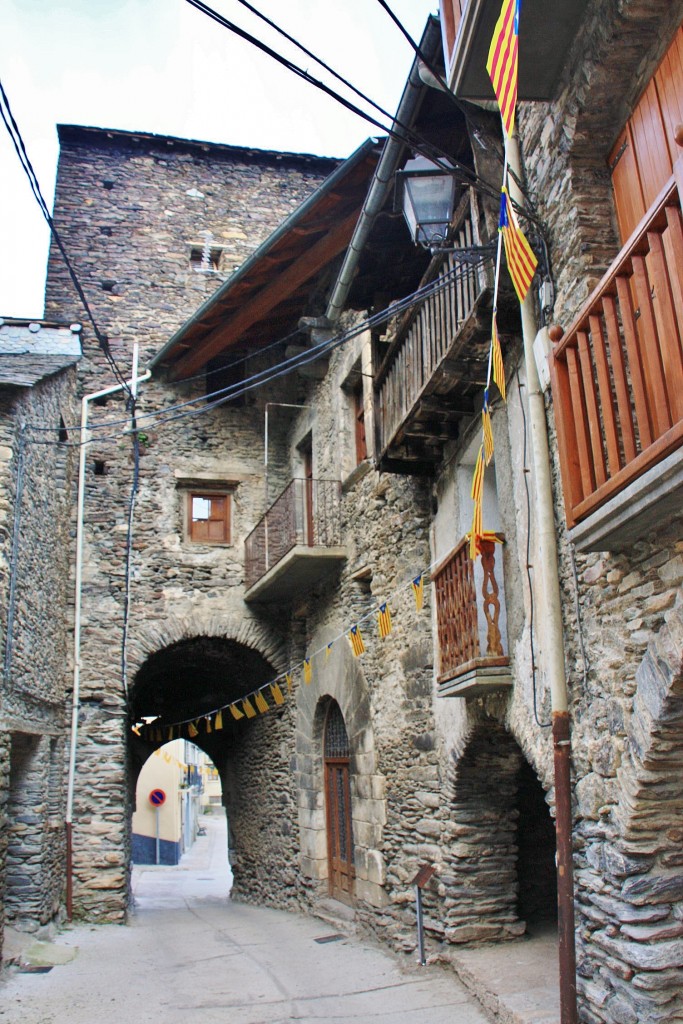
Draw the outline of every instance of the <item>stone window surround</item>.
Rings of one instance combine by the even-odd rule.
[[[230,474],[225,476],[200,472],[186,475],[176,472],[176,488],[182,499],[182,541],[193,546],[229,547],[234,545],[234,536],[235,492],[244,474]],[[227,539],[216,541],[206,539],[196,540],[191,537],[191,503],[193,497],[224,497],[228,498],[227,523]]]

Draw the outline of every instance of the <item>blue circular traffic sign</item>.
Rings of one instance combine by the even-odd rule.
[[[164,790],[160,788],[154,788],[149,795],[149,799],[151,804],[156,807],[161,807],[164,803],[166,799],[166,794]]]

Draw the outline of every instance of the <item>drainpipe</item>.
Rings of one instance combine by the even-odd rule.
[[[81,638],[81,618],[84,516],[86,455],[89,443],[88,428],[88,417],[89,403],[94,400],[120,391],[129,386],[132,394],[136,394],[138,384],[148,379],[152,375],[149,370],[140,376],[133,377],[126,385],[118,384],[84,396],[81,402],[81,417],[78,482],[76,551],[75,580],[73,676],[72,709],[65,824],[66,840],[66,905],[68,921],[72,921],[73,905],[73,853],[72,832],[74,789],[80,696]],[[137,370],[137,355],[134,353],[134,365]]]
[[[542,642],[551,698],[554,763],[558,892],[558,915],[561,1024],[577,1024],[576,989],[576,965],[573,880],[570,757],[570,735],[558,564],[558,559],[545,406],[533,349],[537,331],[532,294],[530,290],[520,306],[528,393],[529,417],[534,468],[536,518],[538,530],[544,607]],[[506,154],[512,173],[509,186],[511,198],[523,206],[523,199],[515,179],[523,181],[518,139],[514,137],[506,141]]]

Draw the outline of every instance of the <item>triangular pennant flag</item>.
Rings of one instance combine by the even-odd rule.
[[[265,713],[270,710],[268,704],[263,695],[261,691],[257,691],[255,695],[255,702],[258,709],[261,713]]]
[[[195,721],[188,723],[188,732],[190,736],[194,738],[198,735],[198,729]]]
[[[305,658],[303,664],[303,679],[305,684],[310,684],[312,679],[312,667],[310,658]]]
[[[157,728],[156,733],[156,741],[159,742],[163,742],[163,734],[161,728]]]
[[[326,662],[329,659],[333,645],[333,642],[329,642],[326,646],[325,654],[325,658]]]
[[[277,682],[273,682],[275,683],[270,684],[270,690],[274,700],[277,705],[282,705],[285,700],[283,693]]]
[[[506,391],[505,372],[501,346],[497,328],[496,316],[494,312],[492,323],[492,362],[493,378],[504,401],[506,401]]]
[[[167,741],[169,741],[173,740],[174,736],[174,730],[173,726],[169,726],[167,730]]]
[[[391,613],[388,604],[386,603],[381,604],[378,610],[378,624],[380,636],[384,638],[389,635],[392,629],[392,624]]]
[[[489,466],[494,453],[494,445],[489,407],[488,402],[488,389],[484,394],[484,406],[482,410],[483,442],[484,446],[485,462]]]
[[[360,629],[357,624],[351,628],[351,629],[348,635],[355,656],[357,657],[361,655],[365,652],[365,647]]]
[[[503,0],[500,14],[494,29],[486,65],[499,106],[506,135],[511,138],[514,130],[515,110],[517,99],[518,59],[519,9],[519,0]]]
[[[206,733],[209,734],[212,732],[211,716],[205,716],[205,721]]]
[[[537,259],[517,222],[514,212],[506,187],[503,187],[501,194],[499,229],[502,233],[508,269],[520,303],[524,301],[536,271]]]
[[[214,727],[215,731],[219,731],[223,729],[223,725],[222,710],[219,710],[216,714],[214,722]]]
[[[291,673],[285,673],[285,677],[288,693],[291,694],[293,686],[293,679]]]
[[[232,715],[235,720],[239,720],[243,718],[244,714],[240,710],[236,704],[229,705],[229,709]]]
[[[423,606],[424,592],[424,583],[422,573],[413,579],[411,583],[415,599],[416,609],[418,612],[422,610]]]
[[[141,733],[139,727],[136,725],[132,725],[132,730],[134,734],[141,738]]]
[[[256,717],[256,712],[254,708],[247,697],[242,700],[242,706],[247,718],[251,718]]]

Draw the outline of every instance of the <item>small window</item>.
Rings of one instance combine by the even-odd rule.
[[[191,269],[200,273],[215,273],[219,271],[221,262],[222,252],[222,248],[209,246],[199,247],[191,247],[189,260]]]
[[[188,537],[193,542],[215,544],[230,544],[230,496],[226,494],[195,493],[188,494]]]
[[[354,417],[355,421],[355,438],[356,460],[357,465],[366,460],[368,456],[366,436],[365,414],[362,382],[362,378],[358,383],[353,392]]]

